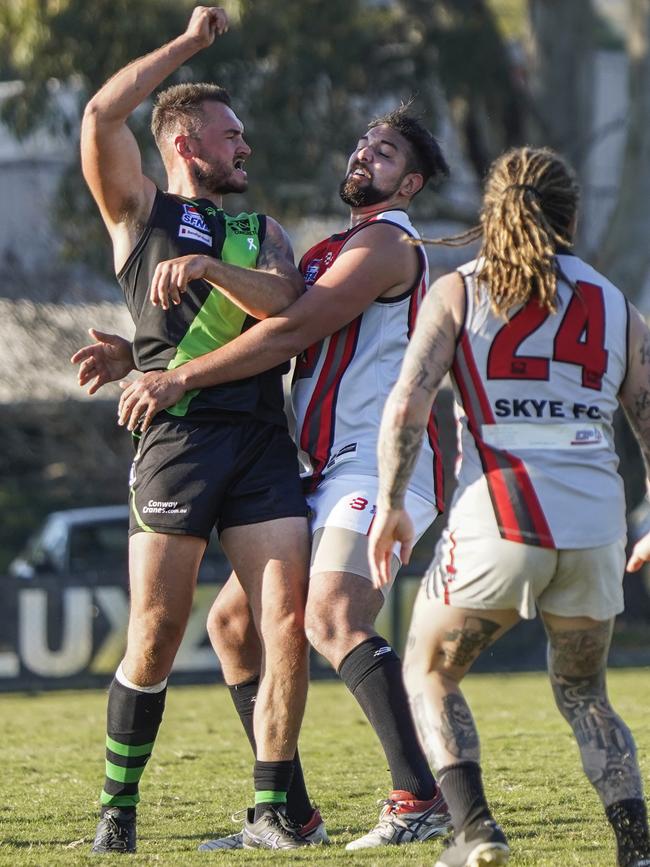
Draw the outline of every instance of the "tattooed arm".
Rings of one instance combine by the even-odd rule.
[[[630,305],[630,327],[628,371],[619,395],[620,400],[640,447],[646,470],[647,484],[650,493],[650,330],[640,313]],[[650,532],[636,544],[627,566],[628,571],[637,571],[644,563],[650,561]]]
[[[394,542],[401,542],[400,558],[404,564],[409,560],[414,538],[413,526],[404,508],[404,498],[422,443],[422,439],[438,388],[453,362],[456,342],[464,316],[464,289],[461,276],[455,272],[442,277],[433,284],[422,305],[413,337],[406,352],[400,376],[386,403],[381,424],[378,449],[380,482],[377,512],[370,537],[369,556],[375,586],[379,587],[391,581],[390,561]]]
[[[179,304],[189,282],[193,280],[204,279],[216,287],[234,303],[255,318],[261,320],[278,313],[286,308],[301,295],[304,289],[303,279],[295,265],[293,251],[287,234],[280,224],[268,216],[266,234],[261,246],[256,269],[249,269],[229,264],[208,255],[190,255],[161,262],[156,268],[150,290],[150,299],[153,304],[168,310],[170,301],[174,304]]]

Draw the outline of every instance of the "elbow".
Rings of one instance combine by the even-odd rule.
[[[264,310],[260,310],[255,314],[257,318],[261,320],[276,317],[298,300],[304,292],[305,287],[302,279],[296,280],[285,279],[281,290],[276,293],[271,304]]]
[[[102,108],[100,99],[99,101],[96,95],[86,104],[82,118],[82,127],[96,122],[101,113]]]
[[[403,428],[411,425],[413,421],[412,416],[410,403],[404,399],[397,399],[392,403],[391,410],[391,421],[396,428]]]
[[[85,107],[81,121],[81,139],[82,143],[91,141],[97,137],[98,127],[104,117],[104,110],[100,102],[95,96]]]
[[[396,390],[388,399],[386,407],[386,414],[390,419],[390,424],[396,428],[402,429],[406,428],[413,429],[426,426],[427,412],[427,407],[419,401],[410,393]]]
[[[278,357],[284,360],[292,358],[300,354],[306,348],[305,341],[305,333],[300,324],[282,316],[276,316],[269,320],[269,336],[278,353]]]

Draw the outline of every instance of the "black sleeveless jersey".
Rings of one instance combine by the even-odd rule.
[[[254,268],[265,236],[266,216],[251,213],[230,216],[206,199],[193,201],[157,190],[152,210],[145,229],[117,277],[136,327],[133,343],[133,354],[137,368],[142,371],[173,369],[192,359],[228,343],[256,322],[205,280],[191,281],[180,305],[171,305],[167,311],[150,303],[149,292],[155,269],[159,262],[190,254],[210,255],[234,265]],[[285,365],[259,375],[219,385],[187,392],[183,399],[165,411],[173,416],[212,419],[235,413],[286,425],[281,374],[289,367]]]

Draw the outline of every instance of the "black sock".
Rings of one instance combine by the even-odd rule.
[[[156,693],[146,693],[127,687],[114,678],[109,689],[107,716],[106,760],[106,777],[100,800],[103,812],[107,807],[135,808],[140,798],[138,790],[139,780],[150,757],[163,713],[167,687]]]
[[[253,721],[253,717],[259,682],[259,677],[252,678],[254,679],[237,684],[228,686],[232,700],[254,754],[256,750]]]
[[[438,770],[438,780],[451,815],[454,830],[458,832],[463,828],[485,820],[492,820],[492,816],[486,800],[482,782],[482,775],[480,765],[472,761],[464,761],[447,766]]]
[[[618,864],[622,867],[627,867],[642,858],[650,858],[650,837],[646,804],[642,798],[632,798],[616,802],[608,806],[605,810],[608,819],[616,835],[618,855]]]
[[[254,821],[257,821],[271,803],[276,806],[286,804],[288,790],[290,785],[293,772],[293,761],[262,761],[256,760],[254,765],[255,809]]]
[[[293,764],[293,774],[287,794],[287,814],[296,824],[305,825],[312,817],[314,810],[307,791],[300,759],[298,751],[296,751]],[[254,753],[256,749],[253,725],[253,716],[259,681],[257,677],[248,681],[228,687],[235,707]]]
[[[343,681],[359,703],[381,743],[389,765],[394,789],[410,792],[416,800],[429,800],[435,795],[435,781],[419,743],[402,678],[401,661],[387,641],[379,636],[373,636],[364,641],[347,654],[339,666],[338,672]]]

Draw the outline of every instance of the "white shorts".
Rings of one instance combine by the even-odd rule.
[[[427,595],[454,607],[482,610],[497,609],[518,611],[522,618],[535,618],[536,604],[540,611],[566,617],[589,617],[596,620],[608,620],[624,610],[622,582],[625,565],[625,539],[602,547],[581,549],[549,549],[482,535],[472,535],[471,529],[456,528],[444,531],[436,549],[433,561],[424,579]]]
[[[372,580],[368,559],[367,540],[376,511],[378,480],[376,476],[341,475],[333,478],[326,478],[313,493],[307,495],[312,539],[312,549],[310,575],[332,571],[353,573]],[[406,508],[414,524],[417,541],[429,527],[438,514],[434,504],[409,491],[405,499]],[[393,579],[401,565],[398,555],[400,545],[396,545],[394,551]]]

